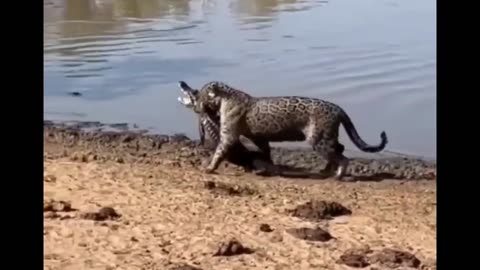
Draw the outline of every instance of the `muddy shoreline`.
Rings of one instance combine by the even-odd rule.
[[[175,163],[179,166],[191,166],[199,168],[210,156],[212,150],[199,146],[198,140],[193,140],[182,134],[167,135],[163,134],[145,134],[149,132],[135,126],[131,127],[125,123],[107,125],[97,122],[56,122],[44,120],[44,142],[49,142],[76,148],[76,155],[73,159],[113,159],[121,161],[130,160],[135,162],[161,164],[166,163]],[[347,174],[359,180],[363,179],[374,180],[390,179],[413,180],[436,180],[436,162],[414,157],[401,157],[386,157],[374,158],[352,157]],[[272,155],[275,163],[305,170],[316,173],[325,165],[325,161],[316,153],[309,149],[303,148],[288,148],[272,147]],[[221,168],[228,168],[234,166],[224,162]],[[60,155],[69,155],[65,149]]]
[[[353,269],[436,269],[436,180],[368,182],[374,179],[366,173],[365,181],[349,182],[330,179],[323,181],[258,176],[224,162],[216,174],[204,174],[202,162],[210,158],[210,151],[182,135],[148,135],[129,130],[113,131],[86,130],[75,124],[56,124],[46,121],[44,128],[44,269],[54,270],[67,269],[205,269]],[[386,171],[395,172],[393,165],[426,174],[430,165],[422,160],[388,159],[353,159],[354,168],[372,170],[377,166]],[[317,167],[318,160],[308,150],[274,149],[275,161],[290,162],[299,167]]]

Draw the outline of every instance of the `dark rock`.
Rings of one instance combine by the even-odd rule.
[[[269,224],[261,224],[260,227],[260,231],[265,232],[272,232],[273,230]]]
[[[304,240],[311,241],[318,241],[325,242],[330,240],[333,238],[330,234],[330,233],[318,227],[313,229],[311,228],[301,227],[303,228],[299,228],[287,229],[286,232],[297,238]]]
[[[239,196],[246,195],[252,195],[256,193],[256,191],[247,186],[233,185],[225,183],[211,181],[207,181],[206,183],[205,181],[205,188],[217,195]]]
[[[115,220],[121,217],[121,215],[115,211],[116,210],[111,207],[103,207],[97,212],[88,212],[83,214],[82,217],[85,219],[97,221],[114,220]]]
[[[387,266],[391,268],[406,267],[418,268],[420,266],[421,262],[417,257],[410,253],[402,251],[387,248],[380,251],[372,255],[369,259],[370,263],[376,263]]]
[[[254,251],[248,247],[244,247],[241,243],[234,239],[232,239],[227,242],[221,243],[218,250],[217,251],[213,256],[231,256],[245,254],[250,254],[254,253]]]
[[[370,265],[367,255],[371,253],[372,251],[368,246],[364,248],[362,248],[350,249],[344,252],[344,254],[340,256],[339,260],[336,262],[339,264],[344,264],[351,267],[356,268],[362,268],[366,267]]]
[[[46,212],[68,212],[75,211],[77,210],[71,207],[71,203],[65,201],[61,201],[51,200],[50,201],[44,202],[43,211]]]
[[[327,219],[331,219],[331,218],[344,215],[348,215],[353,214],[351,210],[336,202],[312,200],[304,204],[298,206],[292,210],[288,210],[292,216],[315,221]]]

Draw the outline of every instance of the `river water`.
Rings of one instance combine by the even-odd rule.
[[[432,157],[436,157],[436,2],[432,0],[334,0],[328,1],[306,0],[63,0],[44,0],[44,118],[51,120],[71,120],[133,123],[157,133],[184,133],[191,137],[198,137],[194,114],[176,102],[179,91],[176,82],[182,79],[196,88],[211,80],[221,80],[257,96],[298,95],[322,98],[339,104],[349,113],[361,136],[369,143],[376,144],[380,141],[379,133],[385,129],[389,138],[388,151]],[[342,140],[348,149],[356,149],[346,137],[342,128]],[[71,96],[71,92],[79,92],[79,96]]]

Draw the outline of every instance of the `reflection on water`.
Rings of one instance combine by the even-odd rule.
[[[257,29],[265,25],[268,27],[268,23],[274,20],[280,12],[290,12],[304,10],[308,9],[326,2],[327,1],[311,1],[289,0],[265,0],[261,1],[255,0],[246,0],[242,1],[238,0],[232,3],[232,9],[239,20],[244,23],[255,24]]]
[[[189,0],[170,0],[166,1],[150,0],[145,1],[139,0],[118,0],[114,5],[115,15],[118,17],[144,18],[160,18],[163,16],[171,16],[179,18],[182,17],[187,17],[190,13],[190,9]]]
[[[380,130],[386,130],[390,140],[389,150],[431,156],[436,156],[436,99],[435,0],[372,0],[358,1],[336,0],[54,0],[44,0],[44,41],[45,117],[49,119],[78,120],[95,120],[111,122],[134,122],[143,126],[153,126],[157,132],[183,132],[196,137],[194,115],[176,103],[178,80],[185,80],[196,86],[211,80],[222,80],[257,95],[304,95],[328,99],[341,105],[350,113],[360,133],[368,142],[377,143]],[[82,97],[72,97],[67,94],[73,91],[82,92]],[[348,148],[355,149],[352,144],[346,143]]]

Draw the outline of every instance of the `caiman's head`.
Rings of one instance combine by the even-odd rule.
[[[179,85],[181,92],[182,90],[183,96],[179,97],[178,96],[178,101],[186,107],[192,109],[196,106],[198,102],[199,92],[197,89],[194,89],[189,86],[186,82],[180,80]]]
[[[184,96],[178,97],[178,100],[181,104],[199,114],[205,113],[215,115],[217,114],[220,106],[219,101],[215,98],[211,97],[208,90],[204,87],[200,90],[194,89],[189,86],[186,82],[180,80],[179,86]]]

